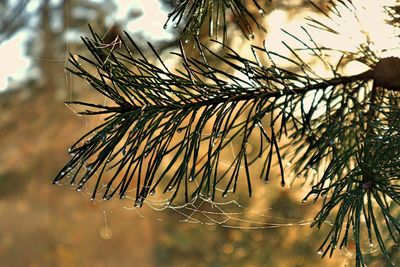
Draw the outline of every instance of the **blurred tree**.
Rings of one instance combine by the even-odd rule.
[[[303,201],[311,197],[322,205],[312,225],[319,228],[329,220],[331,228],[319,251],[322,256],[332,255],[336,248],[354,249],[356,266],[366,266],[364,251],[370,246],[378,246],[389,265],[395,265],[390,250],[398,244],[400,231],[399,209],[400,191],[399,183],[400,173],[400,89],[400,59],[396,57],[380,58],[366,41],[355,54],[339,51],[343,56],[334,64],[328,60],[330,49],[319,45],[304,27],[308,41],[287,33],[304,46],[300,51],[288,46],[292,54],[290,57],[271,51],[264,47],[252,46],[253,59],[247,59],[226,45],[228,20],[226,15],[229,9],[245,38],[254,37],[253,26],[264,28],[255,16],[265,12],[259,1],[209,1],[179,1],[168,19],[178,24],[184,15],[188,14],[178,55],[182,63],[180,70],[172,71],[149,43],[149,49],[159,61],[155,63],[129,36],[121,43],[126,52],[116,51],[104,45],[101,37],[94,33],[92,39],[86,38],[85,43],[93,57],[70,58],[73,73],[81,77],[108,100],[107,105],[74,101],[67,103],[82,108],[80,115],[105,115],[105,121],[77,141],[70,149],[71,159],[54,179],[55,184],[66,178],[79,191],[85,186],[92,188],[92,199],[100,196],[107,200],[117,194],[123,199],[133,188],[135,205],[142,206],[145,199],[159,191],[170,196],[169,206],[175,203],[186,203],[199,196],[214,200],[236,192],[239,187],[246,186],[249,196],[253,194],[252,179],[256,176],[268,183],[275,159],[281,176],[280,184],[285,187],[289,173],[285,172],[285,166],[290,165],[295,175],[310,177],[319,172],[318,179],[312,179],[312,189]],[[211,37],[222,28],[224,57],[195,38],[191,43],[189,37],[197,33],[206,24]],[[315,2],[309,2],[328,18],[332,13],[340,16],[337,5],[352,9],[352,1],[327,1],[321,6]],[[368,66],[368,70],[360,74],[345,76],[341,72],[344,62],[357,61]],[[321,78],[312,67],[318,62],[330,70],[330,78]],[[309,18],[308,23],[329,32],[336,32],[323,22]],[[196,48],[200,56],[196,58],[187,56],[186,41]],[[303,58],[302,50],[313,57],[313,64],[308,64]],[[286,61],[289,67],[276,64],[277,59]],[[257,139],[257,149],[250,150],[252,142]],[[238,152],[229,157],[231,146]],[[259,162],[261,168],[250,168]],[[97,69],[93,75],[89,69]]]

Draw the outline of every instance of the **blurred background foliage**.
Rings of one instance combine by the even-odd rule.
[[[62,103],[71,99],[79,100],[89,99],[93,102],[101,102],[102,98],[92,92],[85,82],[72,76],[65,71],[67,57],[86,53],[79,36],[89,36],[88,23],[103,37],[104,43],[110,44],[126,29],[140,45],[150,40],[162,54],[177,49],[180,30],[173,27],[163,30],[162,26],[176,1],[164,0],[160,6],[156,0],[127,0],[123,1],[85,0],[2,0],[0,4],[0,47],[19,35],[24,36],[24,55],[30,62],[28,70],[18,82],[8,79],[6,88],[0,88],[0,191],[0,266],[151,266],[345,266],[354,260],[343,252],[337,252],[333,259],[320,259],[317,250],[324,234],[297,224],[290,225],[290,218],[297,218],[298,222],[312,218],[316,208],[311,204],[299,204],[307,189],[295,185],[290,189],[283,189],[276,183],[265,186],[260,183],[253,198],[240,197],[240,203],[260,211],[268,212],[269,218],[284,218],[285,226],[265,229],[241,229],[212,225],[204,218],[204,224],[179,222],[182,218],[176,210],[170,209],[159,212],[146,207],[136,212],[123,207],[133,205],[128,201],[113,200],[105,202],[91,202],[86,192],[77,193],[64,186],[59,187],[51,184],[52,179],[69,157],[66,149],[76,139],[98,123],[99,118],[86,118],[78,116]],[[267,4],[264,20],[272,23],[266,24],[267,31],[273,31],[272,27],[282,28],[281,21],[274,21],[268,16],[276,10],[287,12],[291,21],[303,13],[310,13],[310,6],[299,0]],[[231,28],[228,37],[229,46],[240,50],[250,42],[241,37],[239,29]],[[1,57],[0,70],[5,71],[14,59],[14,55],[3,53]],[[147,28],[139,30],[136,25],[147,25],[165,32],[164,36],[157,36]],[[269,33],[259,32],[251,43],[259,44]],[[206,28],[199,38],[204,42],[208,43],[208,32]],[[373,266],[383,266],[378,256],[374,257]],[[144,24],[134,23],[141,19],[145,20]],[[262,220],[267,218],[261,217],[247,219]],[[133,8],[126,10],[128,3]]]

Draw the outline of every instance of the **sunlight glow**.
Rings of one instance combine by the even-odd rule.
[[[25,74],[31,66],[31,62],[24,54],[24,44],[28,37],[28,33],[22,31],[17,34],[11,39],[4,41],[0,46],[0,57],[2,61],[0,64],[0,92],[12,87],[13,83],[23,80],[26,77]]]
[[[160,1],[156,0],[136,1],[128,1],[124,0],[122,1],[118,1],[118,5],[120,10],[128,10],[131,8],[141,11],[143,15],[131,21],[127,24],[127,28],[130,32],[135,33],[142,33],[145,37],[147,39],[156,41],[161,40],[166,40],[171,39],[173,35],[162,27],[167,19],[168,11],[164,10],[161,5]],[[125,19],[128,14],[129,13],[125,12]]]

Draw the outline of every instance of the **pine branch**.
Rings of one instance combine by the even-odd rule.
[[[399,58],[384,58],[377,62],[370,50],[362,50],[360,57],[370,65],[370,70],[357,75],[342,77],[337,71],[340,67],[330,65],[321,54],[325,48],[306,45],[306,49],[331,68],[333,78],[324,80],[313,74],[312,68],[303,61],[296,50],[288,47],[294,59],[281,56],[262,47],[252,46],[254,59],[245,59],[226,46],[227,54],[223,57],[195,41],[202,59],[187,58],[181,43],[179,56],[182,62],[181,70],[170,70],[150,43],[149,45],[159,63],[152,63],[129,36],[122,43],[125,50],[113,51],[101,45],[101,39],[94,34],[93,40],[83,39],[93,58],[80,57],[80,62],[71,56],[72,72],[89,82],[93,88],[113,103],[102,105],[74,101],[67,104],[84,106],[83,115],[106,115],[104,122],[77,141],[70,149],[72,158],[54,179],[55,184],[66,178],[80,190],[87,185],[93,189],[92,196],[109,199],[116,194],[121,198],[134,189],[136,205],[141,206],[146,198],[156,192],[170,193],[172,202],[186,202],[199,195],[207,196],[214,200],[219,194],[223,197],[237,189],[243,179],[251,196],[254,173],[252,163],[259,162],[262,167],[257,176],[267,182],[275,160],[281,173],[281,185],[286,184],[283,158],[292,158],[294,173],[321,172],[320,178],[304,201],[313,196],[314,200],[322,199],[322,209],[316,216],[314,225],[320,227],[327,221],[332,221],[332,228],[321,248],[321,255],[332,254],[337,247],[346,247],[353,236],[356,248],[356,266],[365,266],[361,238],[365,232],[371,243],[376,242],[389,261],[388,240],[397,245],[400,232],[398,215],[399,193],[400,139],[399,126],[400,94],[398,78]],[[220,165],[229,147],[236,144],[238,148],[227,168]],[[300,72],[294,72],[274,64],[274,56],[285,59]],[[247,145],[255,136],[259,141],[259,150],[253,155],[248,153]],[[259,53],[271,59],[272,65],[266,66],[260,64]],[[208,63],[211,57],[219,62],[218,67]],[[291,140],[287,145],[281,143],[281,137]],[[88,69],[97,69],[97,75],[92,75]],[[227,65],[232,71],[225,71]]]
[[[176,29],[180,24],[184,17],[186,17],[184,26],[181,33],[181,38],[188,41],[195,35],[198,36],[201,30],[206,23],[208,27],[209,36],[215,36],[217,40],[220,34],[222,34],[224,44],[227,37],[227,31],[228,25],[234,21],[247,39],[254,39],[254,26],[266,33],[266,29],[257,21],[256,17],[248,7],[255,7],[260,15],[265,15],[264,6],[261,6],[257,0],[246,1],[238,0],[179,0],[174,10],[170,13],[167,21],[164,26],[165,29],[169,22],[173,22]]]

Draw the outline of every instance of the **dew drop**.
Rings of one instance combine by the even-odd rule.
[[[154,195],[155,195],[155,189],[152,189],[149,193],[151,196]]]
[[[102,239],[107,240],[111,239],[112,235],[112,231],[110,227],[105,226],[101,228],[100,232],[100,236]]]
[[[83,189],[80,188],[75,189],[79,192]]]
[[[227,196],[227,192],[224,192],[222,195],[223,198],[226,198]]]
[[[321,250],[318,250],[317,254],[320,255],[324,254],[323,253],[323,249],[319,249]]]
[[[281,187],[285,187],[286,184],[285,181],[281,181]]]
[[[167,29],[167,24],[166,22],[163,26],[164,29]]]
[[[93,166],[94,164],[93,163],[86,166],[86,167],[89,172],[93,170]]]
[[[307,198],[304,198],[302,201],[302,203],[306,203],[307,202]]]

